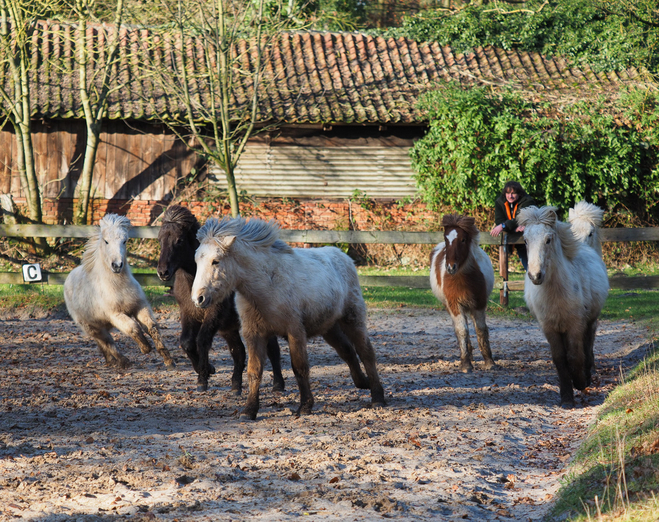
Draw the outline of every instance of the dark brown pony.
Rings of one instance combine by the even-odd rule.
[[[173,293],[180,307],[181,327],[180,346],[185,351],[198,375],[198,391],[207,391],[209,375],[215,373],[214,367],[209,363],[208,356],[214,335],[219,332],[228,345],[234,364],[231,389],[239,395],[242,389],[242,377],[246,362],[246,351],[240,335],[240,321],[234,302],[234,294],[206,309],[197,309],[191,299],[191,289],[197,269],[194,257],[195,251],[199,245],[196,235],[200,225],[192,213],[185,207],[173,205],[166,209],[158,238],[161,248],[157,271],[161,280],[168,281],[174,276]],[[267,355],[271,362],[273,371],[273,390],[284,391],[284,381],[281,371],[280,350],[276,337],[271,337],[267,344]]]
[[[461,354],[460,370],[465,373],[472,371],[472,347],[469,335],[467,314],[471,315],[476,331],[480,350],[485,361],[485,368],[490,369],[495,366],[489,343],[489,333],[485,318],[488,299],[494,284],[494,275],[491,261],[487,255],[479,246],[478,238],[479,234],[474,218],[457,215],[444,215],[442,221],[444,232],[444,242],[438,244],[431,254],[430,282],[434,294],[446,307],[452,319]]]

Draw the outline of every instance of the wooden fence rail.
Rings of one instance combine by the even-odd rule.
[[[320,244],[436,244],[443,241],[443,232],[380,231],[348,231],[298,230],[280,229],[280,236],[282,240],[292,243]],[[86,238],[96,232],[98,228],[94,226],[52,225],[0,225],[0,237],[28,238],[41,237]],[[639,241],[659,241],[659,227],[625,228],[605,229],[601,231],[602,241],[608,242]],[[360,276],[361,286],[394,286],[425,289],[430,288],[428,276]],[[620,289],[647,288],[659,288],[659,276],[640,277],[610,277],[610,287]],[[130,228],[130,238],[157,238],[160,226],[140,226]],[[139,283],[145,286],[170,286],[153,274],[134,274]],[[0,273],[0,284],[23,284],[22,273]],[[503,305],[503,295],[510,291],[523,290],[524,281],[507,281],[507,275],[501,287]],[[59,285],[63,284],[67,273],[44,273],[45,283]],[[480,245],[501,245],[501,238],[492,238],[488,232],[480,232]]]

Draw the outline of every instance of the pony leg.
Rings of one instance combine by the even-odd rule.
[[[372,406],[377,407],[382,407],[386,405],[383,388],[378,374],[375,351],[370,341],[365,324],[355,324],[351,322],[341,322],[341,328],[353,345],[364,366],[370,386],[371,394]]]
[[[472,358],[473,358],[472,354],[473,348],[469,336],[468,324],[466,314],[461,309],[457,315],[451,314],[455,333],[460,349],[460,371],[464,373],[469,373],[473,371]]]
[[[181,332],[179,340],[180,347],[186,354],[192,365],[195,372],[199,374],[199,360],[197,346],[197,339],[201,326],[200,322],[190,319],[182,315],[181,322]]]
[[[233,361],[233,371],[231,379],[231,390],[237,395],[241,395],[242,387],[243,373],[245,368],[246,360],[246,350],[239,333],[238,330],[233,330],[229,331],[219,332],[226,342]],[[198,342],[200,357],[203,361],[204,357],[206,364],[208,361],[208,349],[210,346],[210,342]],[[212,341],[212,334],[211,337],[208,341]]]
[[[490,370],[496,367],[496,364],[493,359],[490,346],[489,337],[489,330],[486,323],[486,314],[485,310],[473,310],[471,315],[475,326],[479,348],[485,362],[485,369]]]
[[[544,331],[545,335],[550,345],[553,361],[558,374],[561,404],[561,407],[568,409],[574,407],[574,397],[572,383],[566,350],[567,348],[566,335],[555,331]]]
[[[585,364],[587,383],[588,387],[591,383],[592,372],[595,370],[594,351],[594,343],[598,324],[597,320],[595,320],[587,325],[584,335],[583,347],[585,356]]]
[[[87,326],[83,329],[97,342],[99,349],[104,357],[107,365],[110,366],[116,366],[120,368],[128,368],[130,365],[130,361],[122,354],[117,350],[113,339],[109,331]]]
[[[282,372],[281,365],[281,353],[279,344],[276,336],[271,336],[267,343],[267,356],[271,363],[273,374],[273,391],[278,392],[283,392],[285,389],[285,383]]]
[[[328,344],[334,348],[343,361],[347,363],[349,367],[352,379],[356,387],[362,389],[370,389],[370,384],[368,378],[363,372],[361,368],[358,356],[353,345],[341,329],[337,323],[327,333],[322,336]]]
[[[587,353],[588,349],[584,344],[584,339],[586,328],[582,324],[582,328],[569,330],[565,335],[565,344],[567,348],[567,358],[572,381],[573,387],[579,390],[583,390],[587,387],[589,380],[589,372],[590,370]]]
[[[156,349],[162,358],[165,365],[168,370],[173,370],[176,366],[168,350],[163,343],[158,326],[152,311],[150,308],[143,308],[137,312],[136,318],[139,324],[145,328],[153,340],[156,347]]]
[[[126,335],[132,338],[139,346],[143,354],[149,354],[152,348],[141,327],[137,321],[132,317],[125,314],[119,314],[112,318],[112,322],[113,326]]]
[[[295,334],[289,333],[288,339],[292,368],[297,381],[300,393],[300,406],[297,412],[298,415],[310,414],[314,403],[314,400],[311,392],[309,378],[310,371],[309,367],[307,349],[307,338],[302,327]]]
[[[259,409],[259,392],[266,353],[266,339],[256,334],[247,334],[245,338],[249,355],[248,360],[247,371],[249,391],[247,402],[240,417],[255,420]]]

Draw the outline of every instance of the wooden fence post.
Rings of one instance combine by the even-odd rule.
[[[501,244],[499,248],[499,269],[502,280],[502,287],[500,290],[500,302],[501,306],[508,306],[508,250],[507,233],[502,231],[501,238]]]

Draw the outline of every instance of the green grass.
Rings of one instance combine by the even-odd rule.
[[[654,351],[635,368],[626,375],[623,383],[612,391],[599,411],[598,418],[571,464],[570,471],[564,480],[555,505],[547,520],[570,520],[581,522],[593,520],[654,522],[659,519],[659,498],[655,492],[659,491],[659,405],[659,346],[655,340]]]
[[[640,323],[654,332],[659,332],[659,317],[656,312],[659,299],[659,292],[655,290],[611,290],[601,317],[612,321],[625,320]],[[4,309],[20,309],[39,308],[48,311],[64,310],[62,286],[33,284],[31,285],[0,285],[0,298]],[[367,306],[374,308],[411,308],[444,309],[437,300],[429,289],[413,289],[405,287],[382,287],[365,285],[362,290]],[[523,309],[525,303],[522,292],[509,292],[509,307],[499,306],[499,290],[495,287],[488,304],[488,314],[497,317],[531,317]],[[422,276],[428,277],[429,273],[428,269],[408,269],[404,268],[390,269],[374,267],[358,267],[360,275]],[[166,309],[176,306],[173,297],[166,295],[169,290],[165,287],[145,287],[144,289],[155,310]],[[509,280],[520,280],[524,275],[519,272],[511,272]],[[151,269],[135,269],[134,273],[154,273]],[[501,280],[497,277],[497,283]]]

